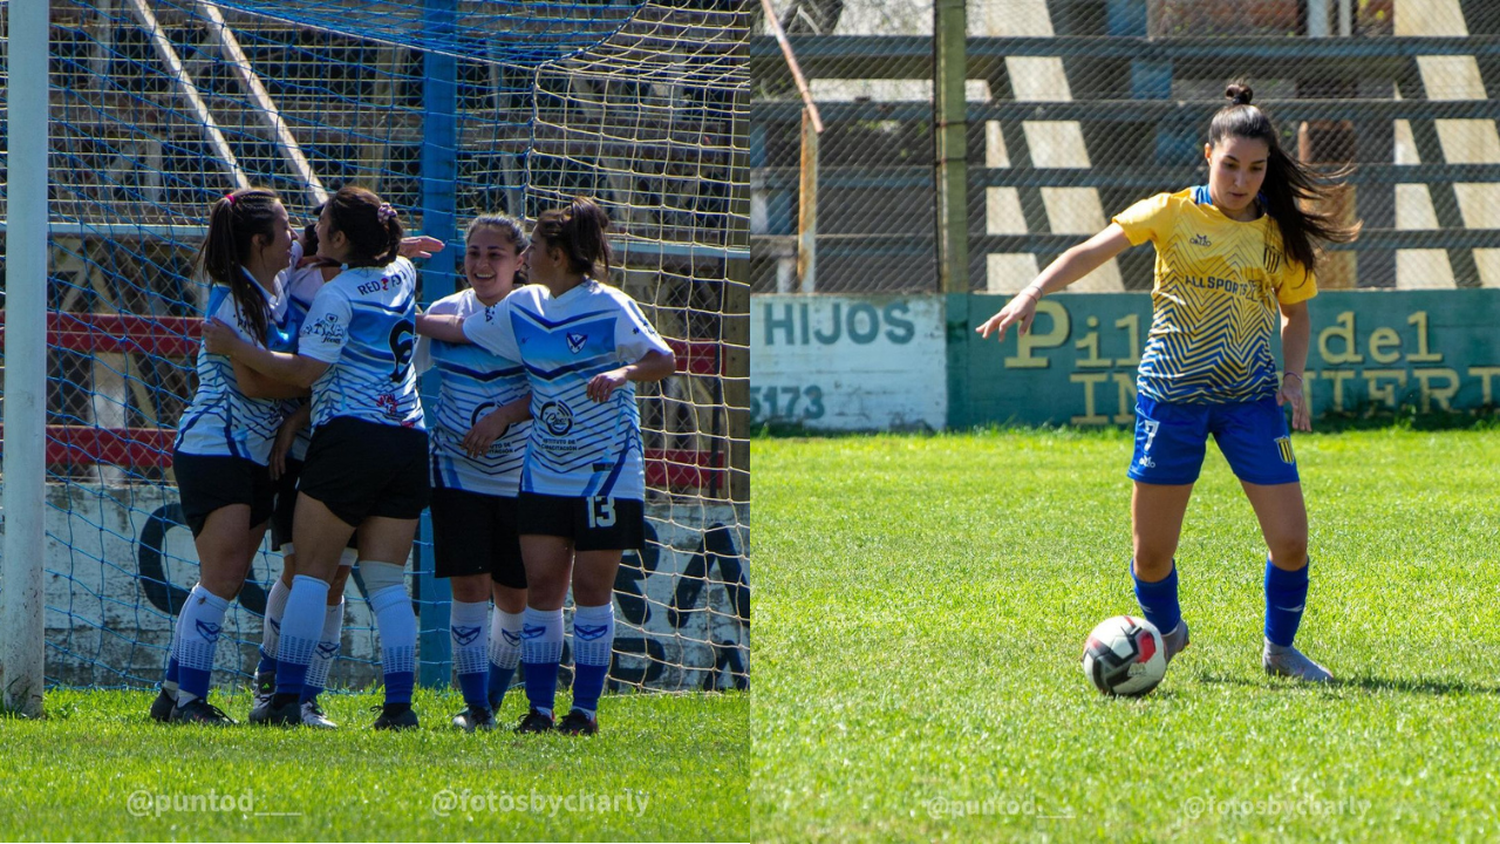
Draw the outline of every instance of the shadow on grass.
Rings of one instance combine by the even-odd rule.
[[[1321,688],[1376,692],[1396,692],[1438,695],[1466,694],[1477,695],[1500,695],[1500,686],[1459,681],[1419,678],[1393,678],[1370,676],[1356,676],[1336,679],[1326,687],[1301,683],[1293,680],[1264,678],[1252,679],[1240,677],[1203,674],[1193,678],[1199,682],[1278,690],[1317,690]]]

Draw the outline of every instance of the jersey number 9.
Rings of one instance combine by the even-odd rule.
[[[414,353],[415,337],[414,322],[410,320],[402,320],[394,325],[389,336],[389,341],[395,367],[389,379],[394,383],[399,383],[403,381],[409,368]]]

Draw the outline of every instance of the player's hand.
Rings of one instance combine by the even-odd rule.
[[[462,445],[466,453],[471,457],[476,459],[486,454],[495,441],[505,434],[510,424],[502,418],[504,414],[497,412],[492,412],[475,422],[463,439]]]
[[[270,455],[270,475],[273,480],[277,480],[286,472],[286,458],[290,452],[306,419],[305,415],[298,413],[286,418],[279,428]]]
[[[445,243],[439,239],[423,235],[403,238],[399,247],[399,254],[409,259],[414,258],[429,258],[433,253],[441,251],[445,248]]]
[[[232,328],[225,323],[216,318],[205,320],[202,327],[202,337],[205,349],[212,354],[232,356],[242,341]]]
[[[1283,376],[1281,386],[1277,393],[1277,402],[1280,407],[1290,403],[1292,408],[1292,426],[1294,430],[1305,431],[1311,431],[1310,411],[1305,396],[1305,390],[1302,378],[1293,373],[1289,376]]]
[[[614,390],[626,383],[628,379],[626,369],[621,368],[599,374],[590,380],[586,388],[586,394],[589,399],[601,403],[609,399]]]
[[[998,341],[1003,341],[1007,330],[1012,324],[1020,323],[1020,334],[1028,333],[1035,315],[1036,306],[1041,294],[1033,288],[1028,287],[1017,295],[997,313],[979,326],[975,331],[987,340],[991,333],[995,333]]]

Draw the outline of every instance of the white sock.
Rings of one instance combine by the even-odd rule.
[[[306,676],[305,687],[320,689],[326,688],[327,680],[331,666],[341,650],[341,634],[344,617],[344,603],[342,599],[337,605],[326,606],[324,622],[319,642]]]
[[[212,670],[216,648],[229,602],[209,592],[199,584],[193,588],[181,612],[179,630],[181,635],[178,648],[179,674],[178,705],[182,707],[195,698],[206,696],[209,676]]]
[[[286,605],[291,590],[279,576],[272,587],[267,599],[263,632],[263,640],[261,648],[264,653],[274,658],[278,651],[280,636],[280,628]]]
[[[514,669],[519,662],[521,654],[521,634],[523,614],[506,612],[498,607],[493,607],[491,613],[488,652],[488,658],[491,663],[501,668]]]

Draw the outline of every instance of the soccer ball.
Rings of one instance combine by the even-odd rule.
[[[1116,616],[1101,622],[1088,636],[1082,659],[1083,671],[1097,689],[1106,694],[1129,696],[1145,695],[1155,688],[1163,678],[1167,667],[1164,642],[1158,629],[1147,620],[1128,616]]]

